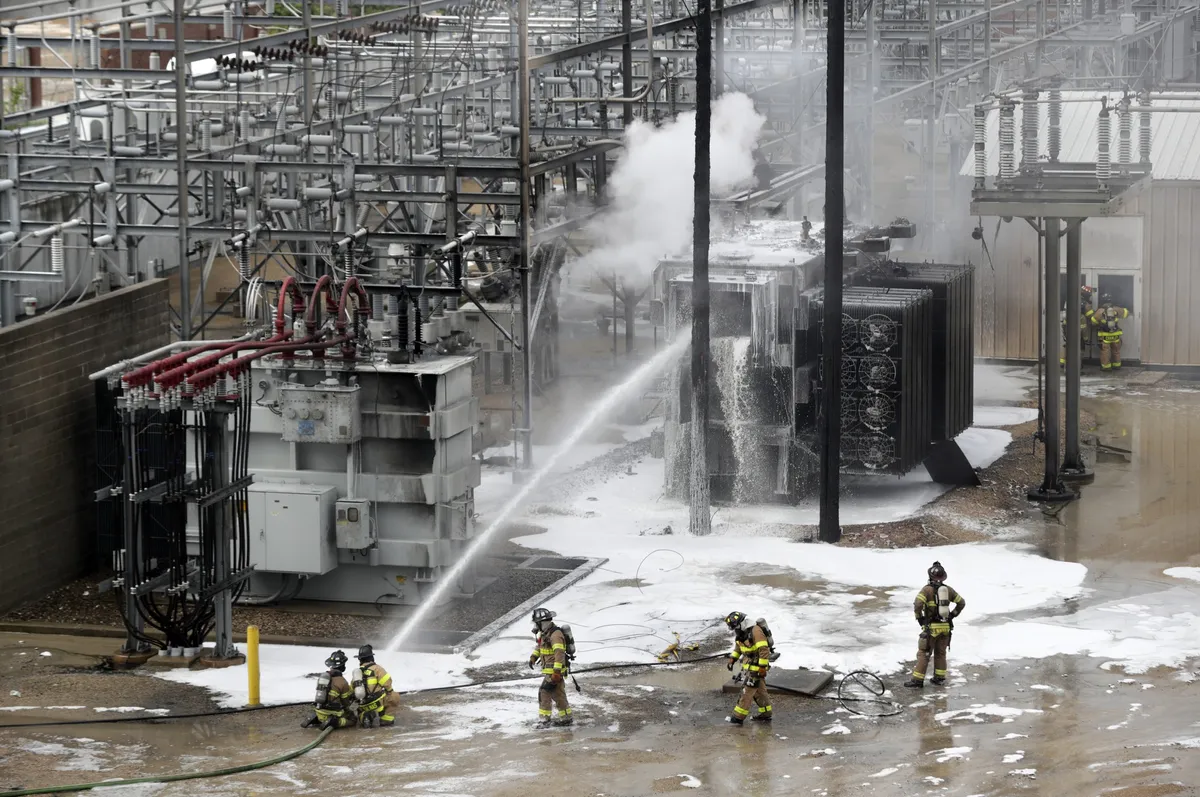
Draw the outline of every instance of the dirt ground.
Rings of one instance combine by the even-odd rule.
[[[1035,519],[1043,510],[1025,497],[1029,489],[1041,483],[1045,459],[1045,446],[1034,437],[1038,424],[1032,421],[1024,424],[1001,427],[1012,434],[1013,440],[1003,455],[991,465],[978,471],[982,484],[979,488],[959,488],[951,490],[926,506],[915,516],[897,522],[843,527],[842,545],[851,547],[894,548],[940,545],[989,539],[995,529]],[[1094,414],[1081,412],[1080,428],[1085,438],[1096,422]],[[1035,407],[1033,401],[1022,406]],[[1065,438],[1059,444],[1065,446]]]

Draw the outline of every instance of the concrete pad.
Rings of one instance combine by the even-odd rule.
[[[811,697],[815,696],[829,686],[833,679],[833,673],[803,669],[789,670],[771,668],[767,678],[767,691],[771,694],[787,694]],[[729,679],[722,688],[723,693],[736,693],[742,690],[743,684]]]
[[[245,655],[240,654],[227,658],[215,658],[211,655],[211,651],[206,651],[207,655],[203,654],[197,657],[197,665],[202,668],[217,669],[243,665],[246,661]]]
[[[200,653],[192,656],[173,656],[159,655],[152,658],[147,662],[148,666],[170,668],[190,668],[200,657]]]

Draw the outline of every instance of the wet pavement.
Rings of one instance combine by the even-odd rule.
[[[886,678],[905,710],[893,717],[857,717],[835,701],[773,696],[777,718],[771,726],[730,727],[722,722],[733,702],[719,691],[727,675],[720,661],[681,668],[655,668],[580,676],[581,693],[570,690],[579,723],[572,729],[534,730],[537,683],[520,683],[409,697],[395,729],[335,732],[323,746],[302,758],[258,772],[212,780],[107,790],[110,795],[270,794],[525,795],[545,789],[611,797],[657,794],[860,795],[1118,795],[1130,797],[1195,794],[1200,780],[1200,719],[1195,712],[1197,661],[1130,675],[1089,656],[1042,656],[1030,648],[1028,658],[957,670],[951,649],[951,683],[918,691],[902,689],[896,676]],[[1023,613],[1023,617],[1060,617],[1180,586],[1162,572],[1167,567],[1200,566],[1200,484],[1189,481],[1200,461],[1200,391],[1140,387],[1086,390],[1102,451],[1094,483],[1054,518],[1032,512],[1023,536],[1048,557],[1086,565],[1085,595],[1060,607]],[[202,720],[32,729],[0,729],[0,787],[45,785],[221,767],[280,754],[311,739],[297,710],[283,710]],[[823,583],[765,570],[746,573],[736,580],[746,588],[820,589]],[[42,710],[0,713],[0,723],[85,714]],[[2,649],[0,673],[10,680],[20,675]],[[61,697],[62,703],[98,704],[87,694]],[[883,606],[886,595],[864,588],[861,594]]]

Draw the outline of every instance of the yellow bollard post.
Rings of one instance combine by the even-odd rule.
[[[260,706],[260,679],[259,656],[259,630],[256,625],[247,626],[247,659],[249,686],[248,706]]]

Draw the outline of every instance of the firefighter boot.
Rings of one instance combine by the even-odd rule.
[[[738,726],[742,726],[744,722],[744,719],[736,716],[732,715],[725,717],[725,722]]]
[[[771,711],[763,711],[752,717],[752,721],[759,722],[770,723],[773,719],[773,715]]]
[[[569,715],[561,716],[554,719],[552,723],[555,726],[564,727],[573,725],[573,716]]]
[[[312,714],[302,723],[301,728],[309,728],[318,725],[319,721],[316,715]]]
[[[944,676],[935,675],[930,681],[935,685],[943,685],[947,682]]]
[[[906,681],[903,685],[910,688],[916,688],[918,689],[923,688],[924,683],[924,679],[918,679],[913,677]]]

